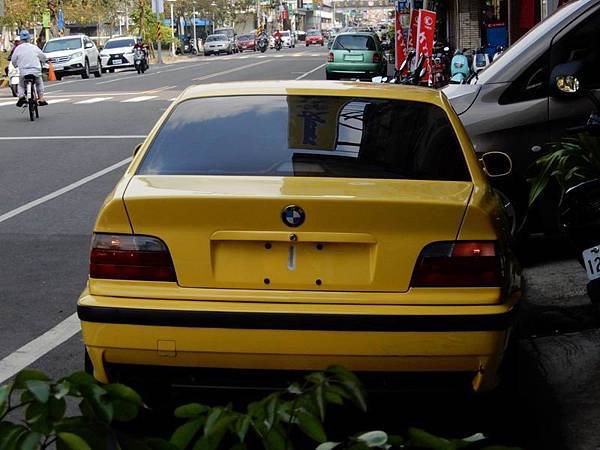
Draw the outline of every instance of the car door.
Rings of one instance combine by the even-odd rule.
[[[598,98],[600,86],[600,6],[592,9],[572,23],[555,37],[552,44],[550,58],[552,70],[549,82],[554,84],[556,75],[565,70],[577,70],[574,74],[580,82],[581,89],[592,90]],[[593,108],[592,102],[584,96],[568,97],[557,95],[551,95],[549,101],[549,120],[551,139],[554,141],[573,134],[568,130],[573,127],[577,127],[585,124]]]
[[[98,63],[98,51],[94,43],[86,36],[84,38],[84,46],[89,63],[91,67],[97,67]]]

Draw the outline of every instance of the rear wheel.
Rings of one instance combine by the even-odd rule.
[[[103,72],[100,59],[99,61],[98,59],[97,64],[96,70],[94,73],[94,77],[97,78],[101,77],[102,72]]]
[[[17,97],[17,89],[16,85],[11,84],[10,86],[11,92],[13,97]]]
[[[90,69],[88,59],[87,61],[86,59],[84,68],[81,74],[82,79],[88,79],[90,76]]]
[[[109,70],[108,68],[109,73],[114,73],[115,69],[114,68],[110,68]]]
[[[35,102],[32,96],[28,100],[28,106],[30,121],[34,121],[35,119]]]
[[[328,72],[326,72],[326,79],[329,80],[337,80],[338,78],[339,77],[335,74]]]

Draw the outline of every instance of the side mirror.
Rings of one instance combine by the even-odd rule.
[[[89,42],[85,44],[85,47],[86,49],[93,48],[94,44],[93,46],[93,43]]]
[[[140,143],[136,145],[133,151],[133,156],[135,157],[141,148],[143,144],[144,143]]]
[[[479,160],[485,173],[492,178],[503,177],[509,175],[512,171],[512,159],[506,153],[497,151],[492,151],[483,154]]]
[[[582,86],[580,85],[579,76],[582,65],[578,60],[558,65],[552,70],[550,77],[550,91],[556,96],[574,96],[580,94]]]

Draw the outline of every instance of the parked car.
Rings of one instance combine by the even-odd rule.
[[[323,46],[324,44],[324,39],[320,31],[318,30],[311,30],[307,32],[305,42],[306,46],[313,45],[319,45]]]
[[[590,101],[582,96],[566,97],[555,88],[556,75],[576,75],[586,89],[600,89],[600,0],[580,0],[569,3],[560,8],[505,51],[502,56],[477,75],[472,77],[469,84],[448,86],[444,90],[469,133],[478,154],[498,149],[509,153],[514,163],[513,177],[509,180],[499,180],[493,184],[502,194],[515,220],[515,229],[520,225],[527,211],[527,169],[538,156],[544,144],[565,137],[571,128],[585,122],[590,112]],[[547,232],[554,232],[556,208],[547,208],[542,204],[534,227],[540,229],[540,223]]]
[[[326,78],[330,80],[344,77],[361,78],[366,78],[370,79],[379,75],[385,75],[387,70],[387,64],[383,54],[384,50],[377,36],[372,33],[343,33],[338,35],[333,43],[328,56],[328,61],[326,67]]]
[[[301,30],[296,30],[295,32],[296,42],[298,42],[305,41],[306,37],[306,32]]]
[[[244,35],[240,35],[238,38],[238,51],[241,52],[250,50],[251,51],[256,51],[256,39],[254,34],[248,34]]]
[[[223,34],[227,36],[230,41],[233,52],[237,52],[238,45],[237,44],[237,34],[233,28],[220,28],[213,31],[213,34]]]
[[[104,74],[107,70],[112,73],[117,68],[128,68],[134,66],[134,53],[133,48],[136,43],[136,38],[131,36],[127,37],[121,37],[110,39],[106,42],[104,46],[100,52],[100,56],[102,65],[102,71]]]
[[[86,35],[81,34],[51,39],[47,41],[42,50],[53,66],[56,77],[59,81],[64,76],[76,74],[87,80],[92,72],[95,77],[100,77],[102,72],[102,65],[99,52],[95,44]]]
[[[221,34],[214,34],[208,36],[204,45],[204,56],[208,56],[212,54],[216,54],[218,55],[222,53],[231,54],[233,53],[233,45],[231,41],[227,35]]]
[[[441,378],[452,372],[476,390],[493,388],[520,294],[520,275],[507,243],[500,203],[489,185],[465,130],[442,93],[426,88],[368,84],[262,81],[189,87],[170,107],[137,150],[129,168],[101,207],[92,238],[88,284],[79,299],[77,310],[94,376],[104,382],[176,377],[179,385],[223,386],[240,378],[248,388],[248,369],[259,372],[316,370],[337,363],[357,372],[438,372]],[[489,173],[506,170],[485,155],[482,163]]]

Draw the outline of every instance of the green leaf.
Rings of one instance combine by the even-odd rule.
[[[337,447],[342,443],[339,442],[324,442],[317,446],[315,450],[331,450]]]
[[[145,442],[150,449],[153,450],[178,450],[178,447],[162,439],[155,438],[151,438],[149,439],[145,439]]]
[[[33,431],[37,431],[43,433],[49,433],[51,430],[48,419],[49,413],[49,405],[47,404],[34,402],[30,404],[27,408],[25,415],[26,422],[30,426]]]
[[[350,397],[359,407],[363,411],[367,410],[366,396],[363,389],[362,385],[357,377],[352,373],[340,366],[332,366],[327,369],[327,372],[333,375],[335,379],[350,396]]]
[[[8,408],[8,399],[10,390],[10,386],[8,385],[3,385],[5,386],[0,386],[0,417],[2,417],[5,413]]]
[[[22,435],[28,432],[26,428],[20,425],[13,424],[9,422],[2,422],[0,425],[0,449],[5,450],[11,450],[15,449],[17,442]]]
[[[328,390],[326,390],[324,395],[325,399],[328,403],[330,403],[338,405],[343,405],[344,403],[342,396],[332,391]]]
[[[187,448],[190,443],[198,432],[202,426],[204,422],[203,417],[198,419],[190,420],[176,429],[171,438],[170,443],[174,445],[179,449],[183,449]]]
[[[93,411],[95,417],[101,421],[106,423],[110,423],[114,416],[114,408],[107,391],[98,385],[92,384],[88,384],[86,385],[81,385],[79,389],[82,395],[89,403]]]
[[[389,435],[388,438],[388,443],[393,447],[400,447],[404,445],[405,441],[403,437],[399,435]]]
[[[139,413],[140,407],[139,405],[125,401],[120,399],[115,399],[117,400],[112,400],[112,405],[114,413],[113,420],[121,422],[127,422],[131,421],[137,417]]]
[[[42,434],[37,432],[32,431],[28,431],[21,436],[17,445],[18,450],[36,450],[40,448],[41,444]]]
[[[266,406],[266,420],[267,428],[270,429],[272,428],[275,422],[276,415],[279,398],[278,394],[272,394]]]
[[[57,383],[53,388],[52,391],[52,395],[58,400],[62,399],[64,397],[69,393],[70,389],[70,383],[67,381]]]
[[[248,415],[244,415],[237,420],[235,426],[236,433],[239,439],[242,444],[244,442],[250,425],[251,421],[250,417]]]
[[[372,431],[370,432],[364,433],[356,437],[356,440],[363,442],[369,447],[381,447],[387,444],[388,438],[387,432],[379,431]]]
[[[207,406],[202,404],[196,403],[186,404],[175,409],[174,416],[180,418],[194,418],[204,414],[211,409]]]
[[[414,446],[424,448],[435,450],[447,450],[449,446],[450,442],[447,440],[433,435],[421,429],[415,428],[409,428],[407,432],[408,440],[409,444]]]
[[[82,386],[97,385],[98,381],[91,375],[85,372],[81,371],[79,372],[75,372],[65,379],[67,381],[72,385],[78,387]]]
[[[292,450],[292,445],[288,442],[286,446],[286,440],[283,433],[277,428],[272,428],[266,435],[264,439],[263,444],[266,450]]]
[[[321,422],[314,415],[302,410],[297,413],[298,425],[301,430],[309,437],[317,442],[321,443],[327,441],[327,437],[324,429]]]
[[[142,399],[140,395],[134,390],[126,385],[116,383],[114,384],[110,384],[103,387],[108,394],[113,398],[118,398],[131,403],[136,404],[142,406]]]
[[[53,421],[57,421],[61,420],[64,416],[66,409],[66,402],[64,398],[60,398],[50,397],[48,404],[48,415]]]
[[[24,369],[16,375],[14,383],[15,389],[20,389],[18,390],[26,389],[25,382],[32,380],[45,381],[49,382],[50,378],[47,375],[40,371],[35,369]]]
[[[317,386],[314,392],[314,397],[318,408],[319,414],[321,421],[325,421],[325,404],[324,389],[322,384]]]
[[[58,439],[67,446],[68,449],[73,450],[91,450],[90,446],[79,436],[75,434],[66,432],[61,432],[63,433],[58,433]]]
[[[294,395],[299,395],[303,393],[303,392],[299,384],[297,383],[293,383],[287,388],[287,392]]]
[[[208,415],[206,422],[204,426],[204,434],[208,434],[212,432],[213,427],[217,422],[223,413],[225,408],[221,407],[217,407],[213,409],[212,409]]]
[[[50,395],[50,384],[46,381],[31,379],[24,382],[27,389],[34,397],[38,402],[43,403],[47,403]]]

